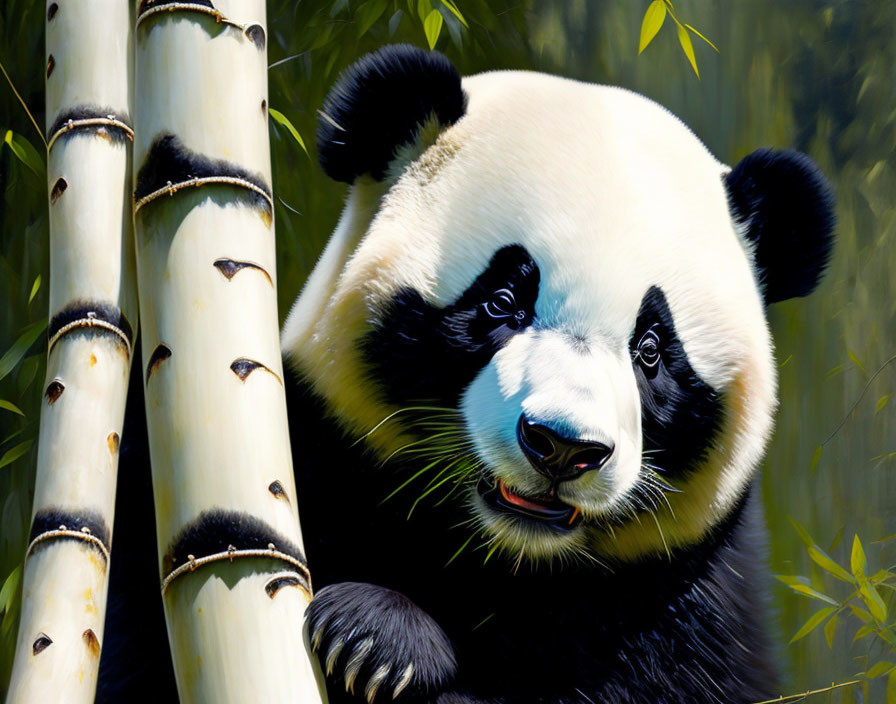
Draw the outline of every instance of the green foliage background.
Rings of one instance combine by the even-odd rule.
[[[467,27],[442,0],[269,0],[270,105],[295,126],[312,155],[307,155],[285,126],[271,121],[278,244],[281,317],[285,315],[338,218],[345,188],[325,179],[313,160],[316,111],[338,72],[363,53],[390,41],[435,42],[465,74],[499,68],[526,68],[628,87],[660,102],[682,118],[719,158],[731,164],[760,146],[793,147],[810,153],[836,186],[839,243],[828,276],[814,297],[776,305],[770,312],[779,363],[781,408],[761,480],[771,536],[769,560],[774,573],[808,575],[814,588],[836,592],[825,573],[808,556],[788,518],[793,516],[839,563],[848,565],[853,533],[860,534],[868,555],[868,574],[896,562],[896,540],[872,543],[896,532],[896,403],[888,400],[896,385],[896,362],[874,378],[854,412],[848,413],[873,373],[896,352],[896,207],[896,88],[891,76],[896,60],[896,2],[752,0],[748,3],[677,0],[675,15],[696,27],[720,49],[719,55],[701,40],[693,43],[701,79],[696,79],[670,22],[638,57],[640,22],[649,3],[624,0],[456,0]],[[0,189],[0,397],[25,414],[0,406],[0,596],[0,691],[4,691],[11,664],[20,596],[18,580],[30,515],[36,440],[46,342],[43,334],[27,346],[46,320],[48,262],[46,177],[41,165],[45,145],[7,85],[0,85]],[[783,646],[820,605],[770,581],[788,693],[849,679],[886,655],[882,641],[871,637],[852,643],[859,622],[844,618],[828,646],[819,629],[790,646]],[[6,0],[0,8],[0,61],[43,127],[44,1]],[[882,701],[874,682],[822,695],[825,701]],[[883,590],[887,606],[896,610],[892,591]],[[844,426],[818,450],[845,417]],[[38,276],[42,283],[29,303]]]

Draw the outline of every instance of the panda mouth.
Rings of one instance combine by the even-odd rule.
[[[483,475],[478,484],[477,491],[489,507],[499,512],[539,522],[556,531],[567,532],[577,527],[583,518],[580,510],[559,500],[553,496],[542,495],[536,496],[525,496],[507,487],[501,479],[494,481]]]

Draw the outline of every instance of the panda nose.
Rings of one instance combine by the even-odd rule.
[[[545,425],[530,421],[524,414],[519,417],[517,428],[517,438],[520,446],[527,458],[536,470],[553,482],[572,480],[592,470],[598,470],[605,464],[614,451],[614,447],[598,442],[564,437]]]

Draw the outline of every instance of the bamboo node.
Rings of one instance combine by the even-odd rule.
[[[238,549],[232,545],[228,545],[228,550],[197,558],[193,555],[188,555],[188,561],[174,569],[162,579],[161,593],[165,594],[172,581],[185,572],[193,572],[199,567],[217,561],[227,560],[232,563],[234,558],[260,558],[275,559],[286,562],[295,567],[307,585],[307,592],[311,593],[311,580],[310,573],[304,561],[286,553],[276,550],[274,544],[270,543],[268,549]]]
[[[191,572],[195,570],[196,566],[196,559],[194,555],[190,554],[189,553],[187,557],[189,562]]]
[[[74,119],[70,118],[49,138],[47,147],[48,151],[53,147],[58,138],[77,128],[96,126],[97,127],[102,127],[106,126],[113,127],[123,132],[128,141],[133,142],[134,138],[134,130],[126,123],[112,114],[102,117],[89,117],[81,119]]]
[[[244,178],[233,176],[203,176],[201,177],[189,177],[185,180],[175,183],[167,180],[166,185],[138,199],[135,195],[134,206],[135,213],[140,210],[143,206],[165,194],[172,196],[178,189],[190,187],[199,187],[210,184],[220,184],[240,187],[256,193],[266,201],[271,213],[274,207],[272,197],[262,188]]]
[[[56,538],[73,538],[86,542],[100,551],[108,564],[110,557],[110,553],[109,549],[102,540],[93,534],[89,527],[85,526],[78,530],[70,529],[64,524],[60,524],[57,530],[49,530],[39,534],[30,542],[26,550],[26,558],[32,554],[36,546],[45,541]]]
[[[130,340],[127,335],[123,330],[109,322],[98,317],[95,311],[88,311],[85,317],[70,322],[60,328],[50,339],[48,343],[48,353],[59,339],[72,330],[81,327],[101,327],[115,333],[124,343],[126,347],[128,358],[130,358],[132,352]]]

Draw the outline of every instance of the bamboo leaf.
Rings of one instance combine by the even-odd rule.
[[[887,615],[887,608],[876,588],[872,585],[863,577],[860,581],[860,595],[871,614],[878,622],[882,623],[886,621]],[[1,467],[3,462],[0,462]]]
[[[287,130],[305,153],[308,156],[308,152],[305,143],[298,131],[284,114],[273,108],[269,108],[269,114],[273,119]]]
[[[789,520],[807,549],[813,546],[815,541],[811,537],[806,529],[794,519],[788,515]]]
[[[10,148],[18,159],[26,166],[37,176],[43,180],[45,177],[45,166],[41,157],[28,140],[8,129],[3,140]]]
[[[822,457],[823,449],[823,445],[818,445],[812,456],[810,463],[810,473],[814,475],[819,466]]]
[[[28,452],[33,443],[33,439],[29,439],[13,447],[5,453],[0,460],[0,469],[10,464],[18,459]]]
[[[850,604],[850,608],[854,616],[860,619],[863,623],[868,624],[873,623],[873,618],[869,612],[862,608],[854,604]]]
[[[791,585],[791,589],[796,592],[827,603],[831,604],[835,606],[839,606],[838,602],[832,598],[810,587],[800,584]]]
[[[797,632],[790,641],[791,644],[801,639],[810,633],[835,611],[836,607],[826,607],[813,614]]]
[[[850,561],[850,566],[853,574],[857,580],[861,579],[865,574],[865,569],[867,562],[863,547],[857,534],[855,534],[853,542]]]
[[[864,365],[858,357],[851,349],[847,349],[847,352],[850,359],[859,369],[863,377],[867,378],[868,374],[866,369]]]
[[[3,399],[0,399],[0,408],[4,409],[24,417],[25,415],[19,408],[12,403]]]
[[[5,352],[0,360],[0,380],[6,377],[18,364],[25,355],[31,346],[43,332],[47,325],[47,319],[45,318],[31,324],[25,328],[18,338],[9,349]]]
[[[39,290],[41,285],[42,278],[40,274],[38,274],[33,283],[29,296],[28,300],[28,304],[30,304]]]
[[[387,8],[388,4],[388,0],[370,0],[359,7],[355,15],[357,26],[357,37],[362,37],[379,18]]]
[[[389,20],[388,25],[388,31],[390,37],[394,36],[400,24],[403,13],[402,9],[398,9],[392,16]]]
[[[720,53],[719,49],[706,37],[695,28],[689,24],[685,24],[685,27],[705,42],[711,47],[718,53]]]
[[[896,704],[896,670],[890,672],[887,682],[886,695],[886,704]]]
[[[0,589],[0,613],[5,612],[8,608],[14,597],[17,591],[22,572],[22,565],[20,564],[9,574]]]
[[[678,36],[679,41],[683,50],[699,80],[700,76],[692,43],[688,32],[680,23],[677,28]]]
[[[642,53],[644,49],[648,46],[663,25],[666,15],[666,6],[662,0],[653,0],[647,9],[643,18],[640,34],[638,54]]]
[[[808,550],[808,554],[812,560],[826,571],[842,581],[852,584],[857,583],[850,573],[838,564],[817,545],[812,545]]]
[[[854,637],[852,642],[854,643],[874,633],[874,628],[868,625],[864,625],[858,629]]]
[[[869,679],[874,679],[883,675],[891,671],[895,667],[894,663],[887,661],[880,661],[866,671],[865,676]]]
[[[829,649],[833,649],[833,642],[839,620],[838,616],[834,614],[825,625],[823,631]]]
[[[799,584],[807,586],[811,586],[811,582],[807,577],[798,575],[775,575],[776,579],[789,586]]]
[[[416,6],[417,15],[423,23],[433,9],[430,0],[418,0]]]
[[[885,408],[888,403],[890,397],[889,395],[885,395],[877,400],[875,409],[875,413],[878,413]]]
[[[426,17],[423,23],[424,30],[427,40],[430,49],[434,49],[440,34],[444,19],[438,10],[432,10]]]
[[[452,0],[441,0],[443,5],[447,7],[451,13],[455,15],[462,25],[468,29],[469,29],[469,25],[463,16],[460,11]]]

